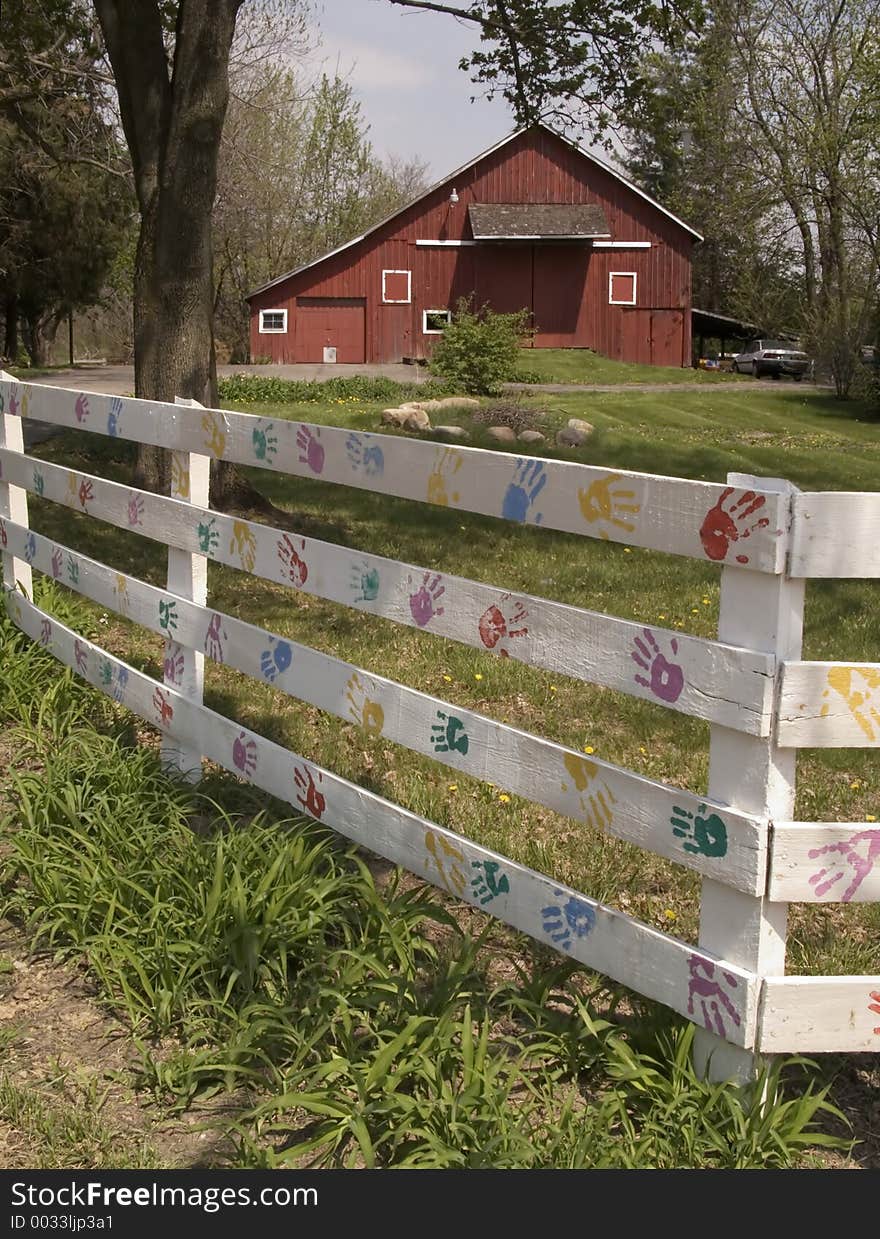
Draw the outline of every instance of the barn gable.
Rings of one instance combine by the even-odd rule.
[[[680,365],[690,362],[690,253],[699,235],[599,160],[540,124],[516,133],[444,179],[420,197],[361,236],[301,268],[278,277],[251,294],[252,354],[286,362],[381,362],[428,356],[458,298],[468,296],[499,311],[531,310],[537,347],[588,347],[620,359]]]

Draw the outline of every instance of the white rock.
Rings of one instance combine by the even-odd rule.
[[[493,426],[488,429],[487,436],[497,442],[508,443],[512,443],[516,442],[516,435],[510,427],[502,426]]]
[[[468,430],[459,426],[450,425],[448,426],[434,426],[434,433],[442,438],[452,440],[467,440],[471,437]]]
[[[581,419],[575,418],[570,418],[567,424],[568,428],[579,431],[586,435],[593,433],[594,429],[593,425]]]
[[[428,415],[423,409],[414,409],[407,412],[405,420],[403,424],[406,429],[417,431],[431,430],[431,423]]]
[[[527,443],[537,443],[545,441],[546,436],[540,432],[535,430],[524,430],[517,435],[518,440]]]
[[[567,447],[577,447],[581,446],[587,442],[590,436],[586,433],[576,428],[568,426],[556,433],[556,441],[557,445]]]
[[[480,408],[480,401],[475,398],[463,396],[450,396],[438,400],[433,403],[442,408]]]

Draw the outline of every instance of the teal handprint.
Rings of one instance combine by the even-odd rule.
[[[438,723],[432,725],[432,730],[431,742],[435,752],[439,753],[453,751],[467,754],[469,747],[469,738],[466,733],[462,720],[442,711],[437,711]]]
[[[380,576],[377,568],[370,568],[365,560],[358,564],[353,564],[351,568],[350,581],[350,587],[354,594],[354,602],[368,602],[373,601],[377,598],[380,587]]]
[[[509,893],[510,888],[507,876],[499,873],[500,866],[498,862],[488,861],[472,861],[472,867],[476,870],[471,882],[474,893],[481,905],[486,905],[499,895],[503,893]]]
[[[273,423],[269,423],[264,428],[260,420],[252,433],[252,441],[254,453],[258,460],[264,460],[274,457],[277,451],[277,436],[273,435]]]
[[[219,534],[215,529],[215,518],[211,518],[207,524],[199,523],[198,528],[198,538],[200,551],[206,555],[214,554],[213,553],[219,541]]]
[[[177,610],[175,601],[166,601],[160,600],[158,605],[159,607],[159,627],[166,632],[171,632],[177,628]]]

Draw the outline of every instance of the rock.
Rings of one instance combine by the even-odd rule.
[[[448,426],[434,426],[434,433],[440,437],[449,440],[467,440],[471,437],[468,430],[459,426],[450,425]]]
[[[430,419],[427,413],[420,409],[415,409],[407,412],[406,418],[403,424],[406,429],[413,431],[422,431],[431,430],[431,424]]]
[[[524,430],[517,436],[519,441],[527,443],[537,443],[545,441],[546,436],[539,431],[531,430]]]
[[[430,412],[439,410],[445,406],[438,400],[429,399],[422,401],[409,401],[402,403],[399,407],[406,410]]]
[[[569,447],[577,447],[581,446],[587,442],[590,436],[586,433],[573,427],[566,427],[556,433],[556,444],[560,446]]]
[[[593,425],[583,420],[575,418],[570,418],[567,424],[568,428],[579,431],[586,435],[592,434],[594,430]]]
[[[510,427],[502,426],[492,426],[487,431],[487,436],[497,442],[504,443],[512,443],[516,442],[516,436],[514,432]]]
[[[410,412],[399,408],[387,408],[382,412],[381,419],[384,424],[388,424],[402,426]]]
[[[475,398],[463,396],[460,397],[454,396],[439,399],[434,402],[438,407],[450,409],[455,408],[467,409],[480,407],[480,401]]]

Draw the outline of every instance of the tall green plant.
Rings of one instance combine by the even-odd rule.
[[[462,298],[458,303],[452,319],[435,347],[430,367],[431,372],[474,395],[497,394],[503,384],[516,378],[520,345],[530,333],[528,308],[508,314],[496,313],[487,304],[476,312],[470,300]]]

